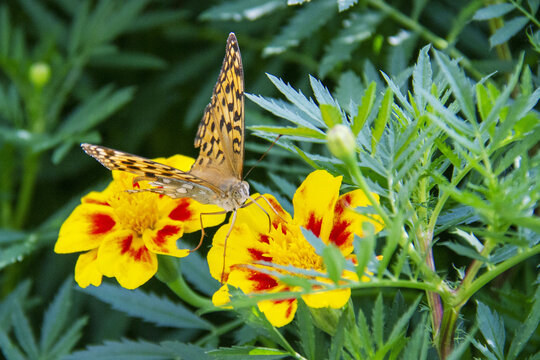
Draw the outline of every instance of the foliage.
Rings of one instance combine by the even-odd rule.
[[[16,0],[0,4],[0,349],[7,359],[44,358],[221,358],[300,359],[465,358],[514,359],[540,356],[540,289],[538,285],[540,172],[539,70],[540,42],[537,0],[430,2],[314,0],[230,1],[181,4],[171,1],[106,1]],[[291,200],[297,186],[313,168],[343,176],[344,192],[357,188],[380,195],[380,205],[354,209],[361,214],[377,213],[383,220],[386,229],[375,235],[368,226],[363,237],[355,237],[355,265],[307,231],[306,237],[323,258],[331,285],[339,289],[342,269],[353,270],[361,277],[368,268],[370,281],[346,283],[353,290],[350,302],[342,309],[311,309],[301,301],[293,324],[276,330],[257,309],[257,301],[276,298],[275,293],[247,297],[237,293],[231,298],[234,310],[214,308],[208,299],[220,286],[209,274],[203,251],[179,260],[161,259],[157,279],[132,293],[110,284],[73,292],[72,275],[75,257],[51,254],[60,226],[84,193],[101,188],[110,175],[76,148],[79,142],[94,142],[150,157],[179,153],[195,156],[192,140],[216,78],[228,32],[235,31],[242,51],[247,90],[246,121],[248,126],[246,168],[253,164],[278,134],[283,135],[248,181],[256,191],[272,193],[287,212],[292,212]],[[326,146],[328,132],[338,124],[355,138],[354,147],[331,153]],[[318,283],[307,279],[310,271],[289,267],[299,277],[283,276],[280,280],[303,287],[303,292],[282,295],[299,297]]]

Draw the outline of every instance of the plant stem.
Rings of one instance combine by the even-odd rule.
[[[219,327],[215,328],[208,334],[196,341],[194,344],[198,346],[201,346],[205,344],[213,338],[218,337],[229,332],[233,329],[243,324],[245,320],[241,319],[236,319]]]
[[[35,185],[40,163],[40,154],[31,152],[31,149],[27,149],[28,153],[27,153],[23,162],[23,176],[17,200],[17,204],[15,212],[14,223],[14,227],[18,229],[22,228],[24,224],[31,201],[32,201]]]

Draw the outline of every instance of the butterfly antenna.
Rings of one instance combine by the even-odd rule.
[[[270,146],[262,155],[253,166],[249,169],[244,178],[244,180],[248,177],[251,172],[262,160],[277,142],[282,135],[283,134],[279,134]]]

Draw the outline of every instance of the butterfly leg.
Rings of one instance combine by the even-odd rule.
[[[224,244],[223,261],[221,278],[220,283],[223,284],[224,282],[225,273],[226,259],[227,241],[231,233],[236,220],[237,212],[238,211],[234,210],[233,213],[230,227],[225,237]]]
[[[271,229],[271,219],[269,214],[261,205],[257,203],[257,199],[258,200],[262,198],[272,210],[283,222],[287,223],[287,221],[280,216],[282,215],[279,214],[268,200],[267,198],[262,195],[258,195],[254,200],[250,195],[249,198],[252,201],[241,206],[243,208],[248,206],[252,204],[256,204],[267,216],[269,223],[269,232]]]
[[[219,211],[221,212],[202,213],[200,213],[200,217],[201,232],[201,236],[200,240],[198,244],[194,249],[190,250],[190,252],[193,252],[198,250],[202,244],[203,240],[204,240],[205,232],[203,222],[203,218],[202,220],[203,215],[218,215],[225,214],[228,212],[226,211]]]

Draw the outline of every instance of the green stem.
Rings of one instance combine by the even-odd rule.
[[[35,187],[35,184],[39,168],[40,160],[40,153],[31,153],[31,149],[27,149],[28,153],[25,157],[23,164],[23,176],[17,200],[17,205],[15,210],[14,225],[15,228],[19,229],[23,227],[33,196]]]
[[[213,307],[212,301],[205,297],[199,295],[191,289],[184,279],[181,270],[180,263],[177,259],[163,255],[159,257],[159,264],[158,271],[156,275],[157,278],[168,286],[180,299],[193,306],[199,308],[209,308]]]
[[[455,297],[455,304],[465,303],[478,291],[495,278],[512,267],[526,260],[527,259],[540,253],[540,244],[537,244],[536,246],[529,248],[505,261],[492,268],[488,271],[481,275],[476,279],[467,287],[460,288]]]

